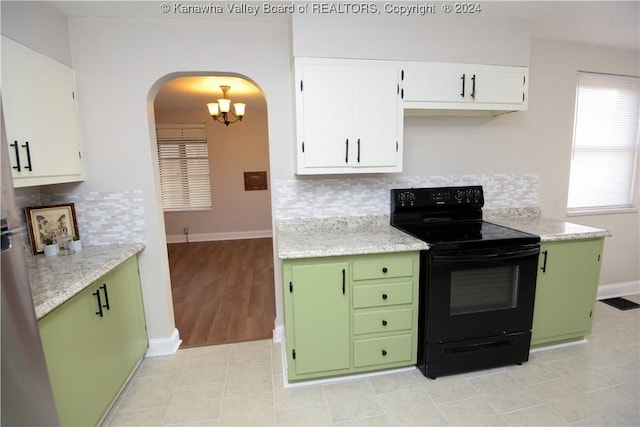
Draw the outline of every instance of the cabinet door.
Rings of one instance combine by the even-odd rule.
[[[485,66],[473,71],[472,78],[475,78],[475,83],[476,89],[474,102],[480,103],[499,104],[522,104],[526,101],[525,97],[526,79],[527,74],[526,69],[519,67],[497,67]],[[473,81],[470,87],[473,88]]]
[[[291,345],[295,351],[295,372],[299,374],[346,369],[350,367],[350,350],[349,313],[347,273],[348,265],[345,261],[341,263],[326,263],[314,265],[297,265],[292,267],[292,293],[294,341]]]
[[[469,86],[468,75],[468,71],[463,65],[433,63],[423,64],[410,66],[405,69],[404,82],[404,101],[431,102],[469,102],[473,100],[470,96],[472,88]]]
[[[596,299],[600,268],[600,260],[603,244],[603,239],[568,242],[549,242],[541,244],[541,253],[539,264],[532,331],[532,345],[574,339],[579,339],[590,332],[592,320],[592,313]]]
[[[81,425],[85,426],[96,425],[113,397],[109,384],[111,382],[108,358],[100,332],[104,318],[96,314],[99,310],[97,297],[98,283],[83,291],[39,321],[39,327],[55,401],[61,425]]]
[[[353,139],[351,160],[354,167],[395,167],[397,162],[399,138],[397,134],[402,133],[402,112],[400,108],[398,89],[398,72],[397,68],[355,67],[352,70],[351,88],[352,104],[351,113],[352,121],[351,134]]]
[[[74,92],[74,74],[72,69],[56,61],[4,37],[2,37],[2,98],[8,144],[18,144],[9,148],[12,166],[16,167],[20,161],[20,171],[13,169],[14,184],[17,187],[75,181],[81,180],[83,172],[80,151],[80,143],[76,103]]]
[[[302,108],[298,116],[304,151],[302,155],[305,168],[337,168],[348,167],[352,159],[350,150],[355,144],[350,135],[351,110],[350,99],[350,67],[306,64],[302,68],[302,74],[303,88],[300,92]]]
[[[111,373],[110,377],[111,381],[110,385],[112,394],[118,393],[139,361],[144,354],[148,346],[141,291],[136,258],[132,257],[100,279],[98,283],[102,292],[101,296],[104,304],[104,321],[101,326],[101,335],[109,360]]]

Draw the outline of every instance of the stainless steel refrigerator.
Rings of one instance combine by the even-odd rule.
[[[59,425],[36,318],[26,265],[23,245],[26,231],[22,225],[19,212],[15,205],[10,163],[9,163],[4,121],[0,101],[1,139],[0,153],[1,169],[1,196],[0,207],[2,231],[1,240],[1,392],[0,422],[2,426],[44,426]]]

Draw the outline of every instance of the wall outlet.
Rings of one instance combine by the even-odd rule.
[[[189,229],[190,228],[186,227],[183,229],[183,233],[186,235],[190,234],[189,233]]]

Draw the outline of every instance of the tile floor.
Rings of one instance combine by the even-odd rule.
[[[427,380],[417,370],[285,389],[283,383],[280,347],[269,340],[227,345],[182,349],[172,356],[145,359],[103,423],[112,426],[162,426],[167,425],[230,426],[240,425],[279,426],[389,426],[419,426],[452,425],[475,426],[552,426],[567,425],[590,426],[636,426],[640,424],[639,403],[640,309],[621,311],[599,302],[596,306],[593,330],[588,343],[531,353],[530,361],[521,365]],[[635,295],[628,298],[640,303],[640,296]]]

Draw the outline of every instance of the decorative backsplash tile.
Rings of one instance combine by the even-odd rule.
[[[309,218],[322,218],[377,215],[388,215],[390,208],[390,190],[394,188],[431,187],[469,185],[483,185],[486,209],[533,207],[537,207],[538,176],[534,174],[497,174],[492,175],[426,176],[402,176],[331,178],[306,178],[274,180],[272,193],[273,203],[273,217],[277,220],[287,220]]]
[[[29,206],[50,205],[62,203],[74,203],[79,232],[84,245],[95,245],[125,243],[144,243],[145,237],[144,201],[142,191],[134,191],[43,194],[30,194],[23,196],[16,194],[16,202],[19,209]]]

